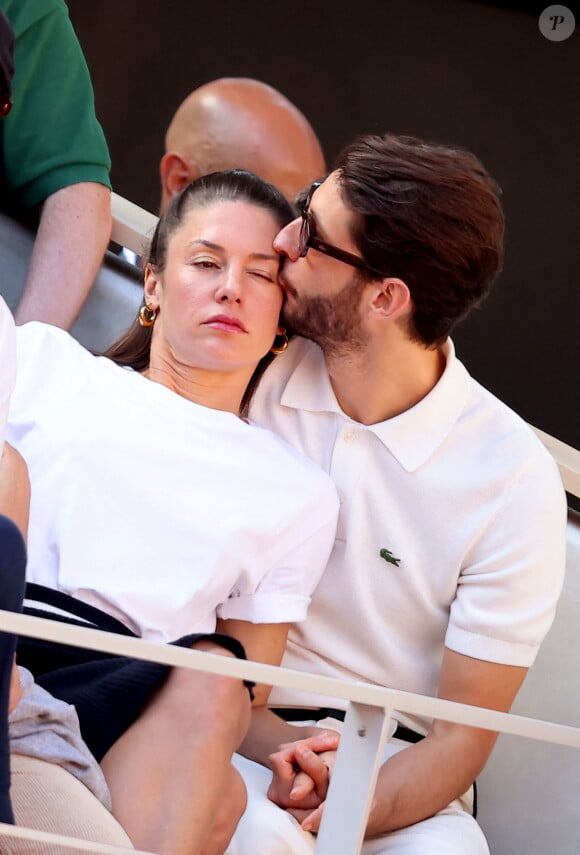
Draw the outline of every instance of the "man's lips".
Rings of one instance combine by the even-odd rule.
[[[245,327],[239,319],[222,314],[214,316],[203,322],[203,325],[208,325],[214,328],[230,332],[247,332]]]

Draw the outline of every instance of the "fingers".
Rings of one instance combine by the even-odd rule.
[[[275,776],[272,780],[268,789],[267,795],[270,801],[283,808],[295,807],[305,809],[311,809],[319,805],[320,799],[314,790],[312,782],[306,784],[302,791],[303,795],[299,795],[299,791],[294,791],[294,785],[296,773],[294,771],[290,780],[283,780]]]
[[[313,833],[318,833],[324,808],[324,801],[315,810],[307,810],[296,808],[288,808],[287,810],[299,823],[303,830]]]
[[[290,795],[293,800],[300,800],[314,790],[321,799],[325,798],[329,779],[329,767],[323,758],[302,744],[298,744],[295,749],[295,762],[299,768]]]
[[[317,807],[326,796],[330,771],[340,736],[334,731],[322,731],[314,735],[298,741],[281,745],[279,750],[270,755],[269,759],[272,772],[272,779],[268,792],[268,798],[279,806],[297,808],[308,810]]]
[[[317,833],[319,829],[324,808],[324,801],[320,806],[310,813],[308,817],[306,817],[302,823],[302,828],[306,831]]]
[[[340,734],[332,730],[325,730],[306,738],[281,745],[279,749],[294,749],[300,745],[305,747],[316,753],[337,749],[340,739]]]

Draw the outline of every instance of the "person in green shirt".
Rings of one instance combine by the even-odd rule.
[[[0,0],[0,11],[4,12],[14,32],[14,74],[12,82],[12,107],[0,124],[0,211],[37,229],[36,237],[24,290],[15,314],[18,324],[30,320],[41,320],[66,328],[71,327],[89,292],[109,241],[111,226],[110,197],[110,158],[104,134],[95,114],[93,91],[88,69],[63,0]]]

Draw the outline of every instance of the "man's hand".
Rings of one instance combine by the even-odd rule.
[[[339,741],[339,734],[333,731],[325,731],[305,739],[281,745],[278,751],[270,755],[269,759],[273,774],[268,793],[270,800],[281,807],[310,811],[320,805],[326,797],[331,771]]]
[[[286,809],[300,824],[303,830],[316,834],[319,830],[326,801],[326,797],[314,808],[304,806],[304,802],[311,798],[315,793],[318,797],[323,790],[327,791],[336,758],[336,750],[326,751],[316,754],[302,743],[297,746],[296,745],[295,762],[300,765],[300,770],[296,774],[293,787],[289,795],[291,803]],[[281,751],[272,756],[277,760],[279,755],[283,754],[285,749],[293,746],[281,746]],[[374,798],[371,807],[371,814],[377,803]]]

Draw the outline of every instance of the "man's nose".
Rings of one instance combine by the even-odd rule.
[[[296,261],[299,256],[299,235],[301,222],[301,218],[298,217],[283,228],[274,239],[273,247],[276,252],[288,258],[292,261]]]

